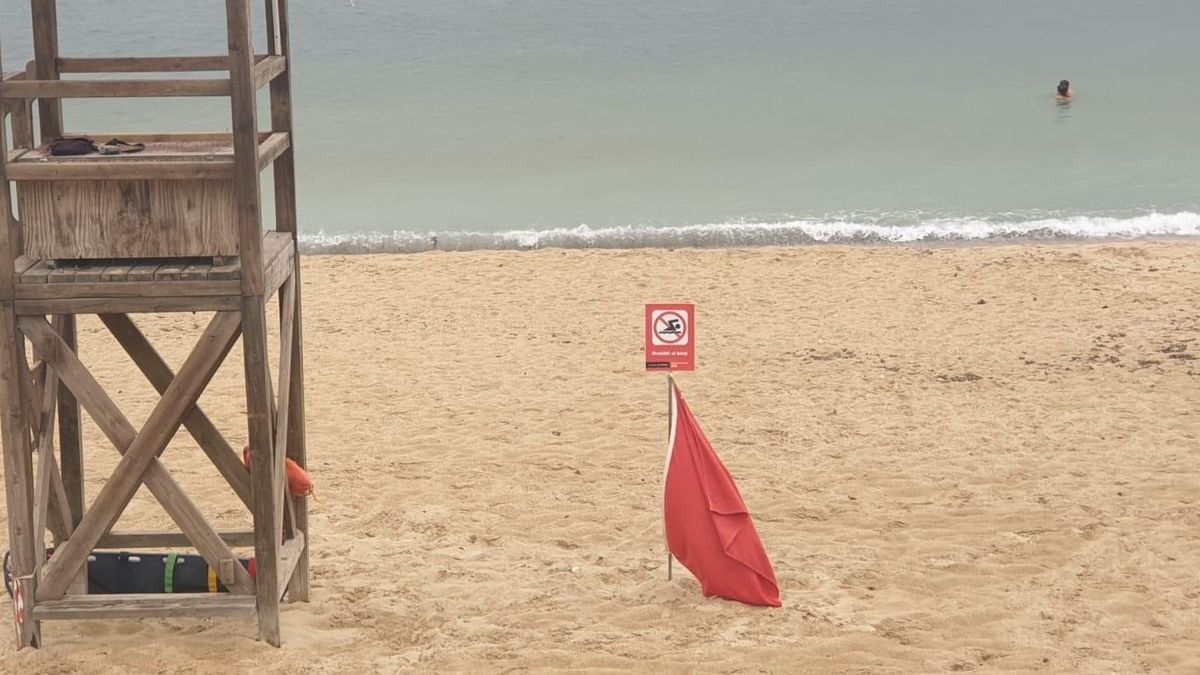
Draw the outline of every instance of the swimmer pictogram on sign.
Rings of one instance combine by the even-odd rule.
[[[694,304],[652,304],[645,307],[646,343],[646,370],[694,370],[695,358],[694,342],[695,324]]]

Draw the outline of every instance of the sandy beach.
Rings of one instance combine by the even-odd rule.
[[[304,264],[309,450],[319,503],[312,505],[313,603],[286,607],[282,650],[258,643],[252,619],[44,624],[47,648],[14,654],[12,639],[0,640],[0,670],[26,674],[161,672],[367,673],[409,670],[543,670],[871,673],[959,671],[1200,672],[1200,465],[1196,458],[1200,422],[1200,243],[1136,243],[913,248],[826,247],[725,250],[536,251],[307,258]],[[684,395],[742,489],[778,575],[785,607],[770,611],[706,598],[686,572],[667,583],[660,519],[666,396],[663,376],[642,370],[642,305],[675,301],[697,303],[698,371],[678,378]],[[157,398],[94,317],[82,320],[81,355],[138,425]],[[165,464],[220,527],[245,527],[249,517],[189,438],[182,434],[163,454]],[[235,349],[201,404],[235,444],[245,437],[240,351]],[[176,366],[208,317],[188,315],[138,320]],[[88,420],[89,497],[94,495],[118,456]],[[143,488],[119,526],[126,529],[166,528],[169,522]],[[0,634],[13,635],[7,600]]]

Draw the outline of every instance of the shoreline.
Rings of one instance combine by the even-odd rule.
[[[634,225],[592,228],[584,224],[573,228],[515,229],[492,231],[367,231],[331,233],[320,231],[301,235],[303,252],[313,254],[412,253],[434,250],[541,250],[551,248],[578,249],[616,249],[733,248],[768,246],[881,245],[968,245],[998,243],[1028,244],[1070,242],[1135,241],[1165,238],[1200,239],[1200,214],[1189,211],[1170,213],[1151,212],[1127,217],[1081,216],[1004,221],[991,218],[931,218],[905,224],[882,224],[869,218],[861,221],[842,219],[765,222],[736,221],[723,223],[657,227]]]
[[[1062,237],[1032,238],[940,239],[897,242],[881,241],[842,241],[783,244],[767,243],[755,244],[653,246],[586,246],[574,247],[562,246],[495,248],[432,248],[420,250],[312,250],[314,245],[305,243],[306,235],[302,234],[300,246],[302,255],[309,257],[411,256],[432,253],[478,253],[497,252],[532,253],[540,251],[640,251],[644,252],[665,251],[696,251],[780,249],[906,249],[943,249],[1013,247],[1098,246],[1102,245],[1200,242],[1200,235],[1152,235],[1132,237],[1107,237],[1073,238]]]

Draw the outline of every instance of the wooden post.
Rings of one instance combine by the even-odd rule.
[[[284,56],[287,68],[284,73],[271,82],[270,92],[272,131],[288,133],[289,147],[274,163],[276,230],[291,233],[296,252],[292,283],[294,287],[294,307],[291,376],[289,382],[286,455],[303,468],[307,468],[304,387],[304,374],[301,270],[296,197],[295,164],[295,145],[291,93],[291,60],[288,0],[265,0],[270,54]],[[307,496],[294,499],[295,529],[304,535],[304,546],[289,586],[288,596],[289,602],[309,602],[310,596],[308,503]],[[286,299],[280,293],[280,315],[284,316]]]
[[[83,445],[80,418],[80,409],[78,401],[66,386],[60,383],[58,397],[59,435],[60,466],[67,499],[71,514],[70,529],[78,525],[83,516],[85,504]],[[77,327],[75,315],[62,315],[60,334],[69,348],[78,354]]]
[[[242,290],[242,296],[262,296],[264,292],[262,248],[262,234],[258,156],[256,93],[254,87],[254,54],[251,36],[252,20],[248,0],[226,0],[228,32],[231,110],[234,154],[235,214],[238,221]]]
[[[35,71],[38,80],[59,80],[58,56],[59,52],[56,0],[31,0],[31,9],[33,24],[33,37],[35,56]],[[48,141],[62,136],[63,123],[61,99],[38,99],[41,134],[43,141]]]
[[[234,173],[241,263],[243,340],[249,439],[252,457],[251,472],[256,561],[256,599],[260,639],[275,646],[281,645],[279,619],[279,585],[280,531],[275,516],[274,448],[272,434],[272,401],[267,348],[263,274],[260,187],[257,159],[257,120],[251,10],[247,0],[226,0],[234,157]]]
[[[34,537],[45,533],[33,533],[33,495],[34,481],[28,420],[22,396],[22,378],[28,378],[24,337],[17,328],[14,307],[15,245],[22,240],[18,223],[13,217],[4,162],[0,162],[0,233],[0,435],[3,441],[3,466],[13,578],[34,575]],[[17,626],[18,648],[36,646],[40,641],[39,628],[30,610],[26,621]],[[0,149],[8,149],[7,133],[4,124],[0,124]],[[30,609],[34,603],[31,597],[27,602]]]
[[[244,296],[243,301],[243,334],[249,439],[251,450],[251,474],[256,563],[256,594],[260,639],[275,646],[281,645],[280,627],[279,562],[281,554],[280,522],[276,522],[276,490],[274,450],[271,428],[271,407],[267,361],[265,306],[261,296]]]

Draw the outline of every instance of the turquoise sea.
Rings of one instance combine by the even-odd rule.
[[[1200,1],[1178,0],[478,0],[292,0],[298,162],[303,233],[312,250],[423,250],[429,248],[716,245],[777,243],[1115,237],[1200,234],[1200,87],[1196,87]],[[225,48],[224,4],[215,0],[58,0],[64,56],[221,53]],[[67,108],[68,127],[79,130],[228,129],[224,100],[81,101]],[[0,33],[6,70],[19,69],[30,56],[27,1],[0,0]],[[1055,105],[1052,89],[1063,77],[1071,80],[1078,97],[1068,106]]]

